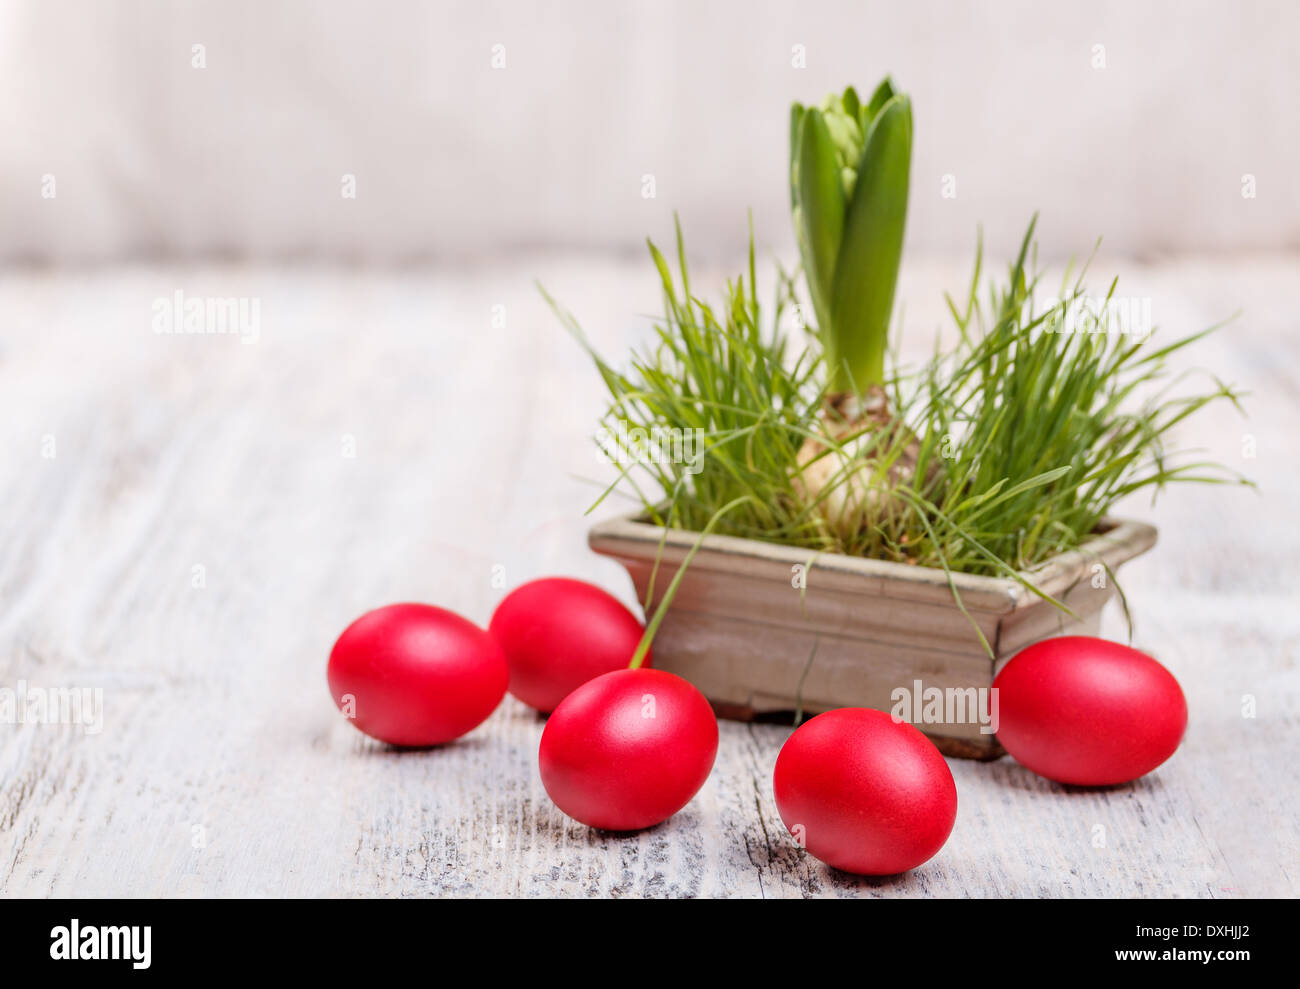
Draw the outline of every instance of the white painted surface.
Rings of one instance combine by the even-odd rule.
[[[1109,791],[1067,791],[1014,765],[952,762],[961,801],[954,837],[932,862],[906,877],[868,881],[832,873],[795,850],[774,812],[769,773],[788,728],[724,723],[717,768],[698,798],[668,824],[631,838],[595,834],[561,816],[542,791],[534,763],[541,722],[512,699],[464,741],[437,751],[395,754],[363,738],[335,712],[325,688],[324,663],[336,634],[362,610],[399,599],[437,602],[485,623],[502,592],[490,580],[499,563],[510,585],[550,572],[587,577],[628,597],[622,569],[586,551],[584,509],[594,490],[573,477],[601,474],[589,441],[601,393],[583,357],[543,309],[530,282],[540,275],[613,357],[644,336],[658,296],[648,265],[537,258],[506,267],[395,274],[198,268],[6,273],[0,280],[0,685],[103,687],[103,732],[90,736],[71,726],[0,725],[0,891],[5,895],[727,895],[1174,896],[1296,895],[1300,846],[1297,808],[1298,490],[1295,257],[1264,257],[1223,265],[1196,261],[1122,272],[1121,290],[1152,297],[1158,322],[1187,331],[1244,306],[1247,315],[1192,356],[1253,392],[1248,423],[1221,409],[1182,438],[1257,476],[1264,492],[1193,488],[1124,509],[1161,526],[1161,545],[1125,571],[1142,645],[1178,675],[1189,697],[1192,728],[1180,753],[1148,779]],[[192,295],[253,295],[262,301],[261,339],[155,336],[150,304],[179,288]],[[910,349],[922,352],[942,315],[938,289],[961,284],[961,269],[912,264],[905,274]],[[1244,432],[1256,437],[1257,459],[1241,460]],[[1257,698],[1258,717],[1241,717],[1245,694]],[[492,328],[495,304],[506,306],[506,327]],[[192,587],[193,566],[206,567],[206,587]],[[355,437],[355,458],[342,456],[344,435]]]
[[[665,224],[674,208],[688,219],[697,249],[724,259],[744,246],[746,210],[753,208],[760,236],[790,247],[786,166],[790,101],[814,102],[849,83],[868,89],[889,72],[915,99],[916,135],[908,239],[916,251],[967,251],[979,221],[997,250],[1011,251],[1034,210],[1045,209],[1044,248],[1057,257],[1088,248],[1098,236],[1127,254],[1293,248],[1300,244],[1300,128],[1296,126],[1300,8],[1284,0],[1017,0],[873,2],[859,0],[556,0],[537,5],[510,0],[275,0],[113,1],[11,0],[0,9],[0,117],[6,144],[0,160],[0,258],[105,259],[166,253],[238,252],[253,257],[460,258],[544,245],[639,252],[643,231]],[[343,175],[356,177],[356,199],[341,198]],[[46,175],[57,180],[57,201],[41,198]],[[1254,176],[1256,199],[1241,197],[1245,175]],[[646,175],[655,179],[655,199],[642,198]],[[505,68],[492,68],[498,44]]]

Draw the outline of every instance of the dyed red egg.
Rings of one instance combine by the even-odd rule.
[[[497,644],[484,630],[451,611],[424,604],[395,604],[371,611],[357,619],[341,634],[330,655],[327,681],[336,704],[364,734],[397,746],[427,746],[447,742],[472,730],[490,715],[504,696],[508,675],[505,658]]]
[[[702,787],[714,764],[719,739],[716,717],[704,696],[686,680],[664,671],[643,668],[602,674],[577,688],[558,705],[545,724],[539,750],[540,776],[548,795],[565,814],[590,827],[614,831],[638,830],[659,824],[684,807]]]
[[[510,670],[509,693],[541,712],[552,712],[567,695],[582,684],[605,673],[627,668],[644,631],[642,624],[621,602],[600,588],[582,581],[559,577],[534,580],[517,588],[499,604],[488,628],[505,653]],[[648,652],[642,665],[649,665],[651,658]]]
[[[1026,648],[1009,661],[994,680],[998,716],[997,739],[1018,762],[1037,774],[1062,783],[1081,785],[1111,785],[1131,781],[1157,768],[1175,752],[1185,732],[1188,712],[1184,695],[1174,676],[1151,656],[1121,644],[1094,637],[1066,636],[1047,639]]]
[[[881,711],[863,708],[842,708],[819,714],[796,729],[783,746],[776,761],[773,784],[777,808],[786,827],[809,854],[838,869],[864,875],[892,875],[915,868],[933,857],[947,841],[955,821],[957,805],[956,784],[942,755],[918,729]]]

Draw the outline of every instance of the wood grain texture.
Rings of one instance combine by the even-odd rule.
[[[658,293],[644,264],[535,258],[493,267],[391,274],[212,268],[7,272],[0,281],[0,483],[5,514],[0,560],[0,686],[102,688],[103,730],[92,735],[73,725],[0,724],[0,891],[5,895],[241,896],[1294,896],[1300,886],[1300,769],[1297,764],[1300,628],[1297,603],[1300,346],[1293,303],[1295,257],[1121,268],[1121,291],[1151,298],[1158,323],[1188,331],[1244,307],[1245,318],[1197,350],[1195,362],[1251,390],[1248,422],[1222,409],[1182,433],[1182,440],[1255,475],[1263,492],[1190,488],[1122,508],[1161,527],[1161,544],[1125,569],[1125,589],[1138,620],[1135,641],[1169,665],[1187,690],[1192,723],[1183,749],[1156,773],[1132,785],[1103,791],[1071,790],[1037,778],[1008,759],[982,764],[950,760],[961,800],[954,837],[932,862],[905,877],[869,880],[835,873],[803,855],[785,834],[771,798],[770,771],[789,728],[723,722],[717,767],[699,797],[664,826],[630,837],[597,834],[561,816],[542,792],[534,760],[542,722],[512,699],[462,742],[429,752],[395,753],[360,736],[332,709],[323,670],[332,640],[360,611],[399,599],[438,602],[484,624],[507,587],[552,572],[593,579],[631,601],[630,583],[619,565],[587,551],[585,509],[596,489],[578,479],[605,476],[590,440],[601,393],[585,359],[538,302],[531,280],[539,274],[613,357],[645,338]],[[153,334],[151,303],[179,289],[192,296],[252,296],[262,300],[259,340]],[[914,264],[905,271],[899,297],[908,300],[909,348],[923,353],[943,318],[940,289],[963,284],[962,268]],[[1105,634],[1123,637],[1119,614],[1107,614]]]

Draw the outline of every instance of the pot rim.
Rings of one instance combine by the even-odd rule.
[[[705,537],[691,564],[692,569],[731,572],[742,559],[780,570],[785,580],[792,567],[802,565],[825,586],[839,585],[844,590],[861,590],[864,580],[872,582],[881,596],[936,601],[942,597],[951,602],[954,587],[965,605],[987,611],[1012,612],[1043,600],[1015,579],[961,573],[841,554],[827,553],[735,536],[712,534]],[[1137,520],[1103,517],[1095,534],[1076,549],[1055,556],[1020,574],[1046,595],[1058,599],[1100,562],[1111,572],[1121,564],[1151,549],[1157,541],[1157,528]],[[665,528],[642,520],[641,511],[601,521],[590,528],[587,541],[593,551],[627,561],[654,559],[663,545],[662,563],[678,566],[700,538],[698,531]]]

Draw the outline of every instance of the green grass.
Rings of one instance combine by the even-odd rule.
[[[1060,303],[1035,314],[1030,303],[1037,284],[1032,222],[1017,259],[981,301],[982,250],[968,292],[959,302],[948,299],[960,341],[911,372],[890,368],[885,382],[898,429],[867,429],[836,442],[825,437],[823,381],[827,379],[818,349],[787,338],[780,328],[795,300],[793,280],[782,271],[766,322],[756,294],[752,232],[748,270],[729,283],[716,308],[693,295],[679,226],[677,271],[652,243],[649,250],[663,285],[665,307],[651,346],[634,354],[622,371],[592,349],[576,320],[547,296],[559,317],[589,352],[610,394],[604,428],[699,430],[705,447],[696,463],[654,458],[627,465],[592,507],[620,486],[636,497],[648,519],[666,527],[704,531],[973,574],[1014,576],[1084,541],[1120,498],[1184,482],[1251,483],[1228,469],[1171,448],[1171,431],[1203,408],[1224,401],[1239,406],[1240,393],[1211,377],[1208,388],[1187,395],[1177,390],[1168,359],[1216,327],[1164,343],[1158,330],[1143,338],[1100,332],[1051,332],[1073,300],[1086,296],[1082,274],[1064,283]],[[819,437],[840,464],[829,485],[813,493],[799,483],[796,457],[808,437]],[[846,522],[827,517],[826,504],[837,486],[864,485],[884,492],[878,509]],[[902,483],[887,482],[888,471],[909,449],[918,459],[917,470]]]
[[[977,298],[982,252],[977,252],[976,270],[963,305],[948,302],[963,342],[926,368],[918,430],[932,454],[935,438],[951,438],[941,462],[945,484],[924,511],[933,516],[936,536],[910,546],[920,562],[929,563],[941,554],[954,569],[979,574],[1024,569],[1078,545],[1121,498],[1145,489],[1154,497],[1168,485],[1179,483],[1250,483],[1237,473],[1170,446],[1172,430],[1208,405],[1227,401],[1241,411],[1241,393],[1209,374],[1209,388],[1180,394],[1174,386],[1185,376],[1172,374],[1169,359],[1219,326],[1162,343],[1158,329],[1143,337],[1103,331],[1117,284],[1112,280],[1101,307],[1071,332],[1060,332],[1063,312],[1085,296],[1084,271],[1072,280],[1068,272],[1055,305],[1035,314],[1030,303],[1040,280],[1031,263],[1033,223],[1005,284],[992,286],[985,306]]]
[[[807,507],[798,504],[790,469],[804,436],[814,430],[819,398],[817,354],[805,348],[790,362],[788,342],[779,327],[793,300],[791,279],[779,276],[770,327],[760,326],[761,308],[756,295],[752,238],[748,271],[729,283],[717,309],[693,295],[678,227],[678,275],[653,243],[648,246],[664,288],[664,318],[654,326],[654,343],[646,351],[632,355],[628,369],[620,371],[594,351],[574,318],[546,296],[565,325],[589,352],[609,392],[611,400],[601,425],[615,431],[623,422],[650,430],[656,426],[701,432],[705,448],[698,464],[654,460],[625,467],[592,508],[616,487],[625,486],[639,499],[647,517],[660,525],[702,531],[723,506],[732,506],[715,531],[798,545],[812,545],[818,538]]]

